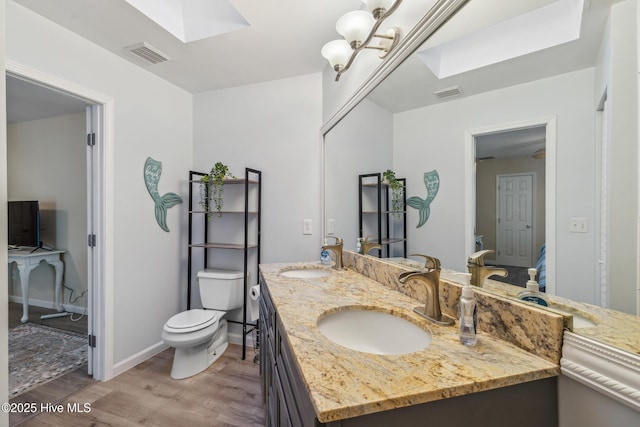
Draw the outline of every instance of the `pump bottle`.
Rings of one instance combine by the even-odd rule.
[[[463,288],[459,304],[460,308],[459,335],[461,343],[468,346],[474,346],[477,342],[477,305],[473,289],[470,285],[471,275],[470,273],[460,273],[459,275],[463,276],[465,284]]]
[[[528,273],[530,277],[526,285],[526,290],[522,292],[518,295],[519,299],[525,301],[530,302],[544,306],[550,306],[548,301],[543,293],[539,291],[539,285],[535,279],[537,272],[536,268],[529,268]]]

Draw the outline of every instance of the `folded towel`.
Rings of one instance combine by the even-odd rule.
[[[546,243],[541,246],[540,254],[535,266],[538,274],[538,279],[537,279],[539,286],[539,290],[544,292],[546,289]]]

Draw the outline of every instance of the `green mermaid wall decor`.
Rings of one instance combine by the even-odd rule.
[[[171,208],[177,204],[182,203],[182,198],[177,194],[170,192],[162,196],[160,196],[158,189],[158,183],[162,173],[162,163],[149,157],[145,160],[144,171],[144,178],[147,189],[155,204],[155,214],[157,223],[164,231],[169,232],[166,222],[167,209]]]
[[[440,180],[437,170],[424,173],[424,181],[427,191],[427,195],[425,199],[415,196],[408,198],[406,202],[407,205],[418,210],[419,212],[419,221],[416,228],[422,227],[428,220],[430,213],[430,205],[436,196],[438,192]]]

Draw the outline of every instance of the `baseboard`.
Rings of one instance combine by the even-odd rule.
[[[161,341],[126,359],[113,365],[113,376],[110,378],[113,378],[126,371],[134,367],[152,357],[169,348],[170,347]]]
[[[236,344],[241,346],[243,344],[242,339],[242,334],[234,333],[228,333],[228,339],[229,343]],[[254,345],[253,334],[248,334],[247,337],[246,344],[247,348],[253,348]]]
[[[29,298],[29,305],[43,308],[52,309],[56,309],[54,301],[38,300],[40,299]],[[69,304],[62,304],[65,311],[76,314],[86,314],[86,308],[81,306],[76,306]],[[22,304],[24,299],[20,296],[9,296],[9,302],[12,302]]]

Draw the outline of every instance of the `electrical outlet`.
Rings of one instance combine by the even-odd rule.
[[[306,235],[311,235],[312,233],[312,220],[310,219],[304,219],[303,222],[303,234]]]
[[[588,231],[588,218],[584,217],[570,217],[569,231],[575,233],[587,233]]]
[[[327,234],[331,235],[334,234],[335,231],[334,226],[334,219],[328,219],[327,222]]]

